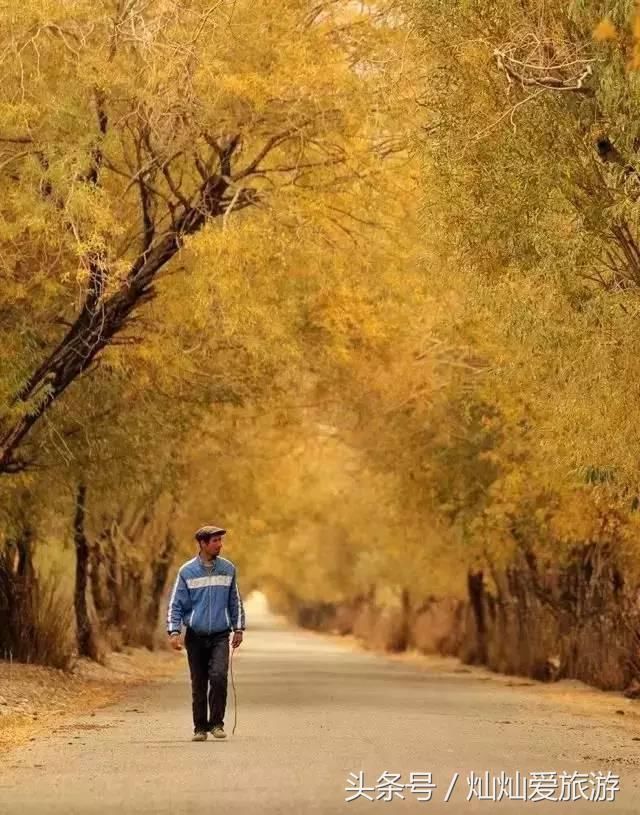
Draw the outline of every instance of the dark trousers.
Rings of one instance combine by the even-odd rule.
[[[199,634],[187,627],[185,641],[191,677],[194,732],[206,731],[217,725],[223,726],[227,695],[227,681],[229,658],[229,631],[206,635]],[[207,700],[209,709],[209,718],[207,714]]]

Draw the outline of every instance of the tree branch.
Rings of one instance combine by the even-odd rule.
[[[33,427],[67,388],[87,370],[96,357],[126,325],[130,315],[153,295],[152,287],[157,275],[179,252],[184,236],[198,232],[209,218],[222,217],[230,203],[227,194],[231,181],[231,160],[241,140],[238,135],[229,139],[223,147],[219,147],[221,175],[212,176],[201,186],[197,200],[177,217],[175,227],[167,232],[133,262],[126,278],[115,292],[104,300],[104,268],[97,258],[92,259],[91,282],[82,308],[72,326],[47,359],[26,382],[14,399],[14,406],[22,404],[23,412],[0,432],[0,473],[7,472],[15,465],[14,453]],[[236,200],[236,206],[248,206],[258,200],[253,191],[244,191]]]

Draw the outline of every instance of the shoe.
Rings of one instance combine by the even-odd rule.
[[[212,727],[210,731],[213,737],[219,739],[223,739],[227,737],[227,735],[221,725],[217,725]]]
[[[202,741],[206,741],[207,739],[207,732],[203,731],[197,731],[192,738],[192,741],[200,742]]]

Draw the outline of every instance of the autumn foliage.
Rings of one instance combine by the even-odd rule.
[[[638,114],[638,10],[635,3],[465,0],[373,3],[122,0],[100,3],[29,0],[2,14],[3,87],[0,91],[0,326],[0,613],[12,622],[0,628],[0,657],[73,606],[75,647],[96,659],[109,647],[154,642],[168,573],[191,548],[191,531],[205,521],[229,527],[228,552],[244,576],[243,591],[261,588],[275,606],[307,625],[350,631],[381,647],[437,649],[497,668],[547,678],[574,675],[607,687],[623,687],[637,680],[639,447],[635,406],[640,397],[640,128]],[[72,651],[68,625],[49,632],[59,654],[22,655],[63,664]],[[61,613],[40,614],[45,601]]]

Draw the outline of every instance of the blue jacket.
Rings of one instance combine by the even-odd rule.
[[[180,632],[182,624],[199,633],[209,634],[229,630],[245,630],[245,617],[242,601],[236,580],[236,568],[232,562],[220,556],[216,557],[212,573],[205,570],[200,557],[196,557],[180,566],[168,606],[167,621],[167,633]]]

